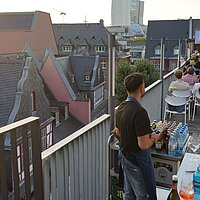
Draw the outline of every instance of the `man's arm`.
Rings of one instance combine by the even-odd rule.
[[[150,148],[154,143],[155,142],[157,142],[159,138],[159,135],[155,133],[152,133],[151,135],[151,139],[149,136],[149,134],[148,134],[141,136],[137,137],[139,147],[143,150],[146,150]]]

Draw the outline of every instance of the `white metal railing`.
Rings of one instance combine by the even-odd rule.
[[[106,114],[96,120],[85,126],[71,135],[59,142],[54,145],[42,153],[43,168],[44,198],[46,200],[52,199],[53,200],[104,200],[108,199],[108,178],[107,157],[108,152],[107,141],[110,134],[110,116]]]
[[[38,117],[28,117],[28,118],[18,121],[0,128],[0,178],[1,182],[0,189],[0,199],[6,200],[11,198],[16,200],[21,199],[22,196],[27,199],[31,199],[32,195],[32,186],[34,189],[34,200],[43,200],[42,174],[41,151],[40,132],[39,128],[40,126]],[[23,168],[25,176],[23,183],[23,186],[20,182],[19,177],[19,161],[17,157],[17,143],[23,144],[23,156],[21,157],[23,164],[24,162]],[[30,151],[28,142],[30,137],[27,135],[30,135],[32,146],[31,150],[32,158],[33,173],[30,173]],[[10,148],[4,148],[5,137],[10,137],[11,141]],[[34,183],[31,183],[31,176],[33,179]],[[21,138],[19,142],[20,136]]]

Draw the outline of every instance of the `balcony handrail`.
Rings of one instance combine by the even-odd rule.
[[[103,115],[97,119],[88,124],[75,132],[70,135],[59,142],[55,144],[46,150],[42,152],[42,156],[41,154],[42,160],[43,160],[47,158],[57,151],[62,148],[67,144],[68,144],[86,132],[91,129],[98,125],[99,123],[104,121],[105,120],[111,116],[107,114],[105,114]]]
[[[7,125],[0,128],[0,134],[2,134],[6,132],[8,132],[14,129],[22,126],[26,124],[28,124],[34,121],[39,119],[39,117],[30,117],[23,119],[19,121],[15,122],[12,123]]]

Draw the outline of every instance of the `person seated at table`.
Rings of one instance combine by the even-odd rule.
[[[173,91],[173,90],[184,91],[191,89],[190,88],[188,83],[182,80],[182,74],[183,74],[182,70],[178,69],[174,71],[174,76],[176,77],[176,81],[172,81],[169,86],[168,90],[171,94]]]
[[[188,66],[187,73],[187,74],[182,77],[182,80],[188,83],[190,87],[191,90],[192,88],[195,83],[199,83],[199,80],[197,76],[194,72],[194,69],[191,65],[189,68]]]
[[[188,83],[182,80],[182,74],[183,74],[182,70],[178,69],[174,71],[174,76],[175,76],[177,80],[176,81],[172,81],[169,86],[168,90],[171,95],[172,95],[173,90],[184,91],[190,90],[190,87]],[[176,106],[168,105],[169,109],[173,111],[182,112],[185,110],[185,106],[184,105],[182,106]]]
[[[200,96],[200,83],[195,83],[192,90],[192,92],[195,96],[195,93],[198,93]],[[197,98],[197,102],[200,103],[200,98]]]

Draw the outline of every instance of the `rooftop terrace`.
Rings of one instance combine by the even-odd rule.
[[[25,194],[27,199],[31,199],[32,194],[35,200],[50,200],[48,199],[57,200],[55,199],[62,200],[68,199],[75,200],[104,200],[109,199],[109,184],[108,179],[109,169],[108,154],[109,150],[108,145],[108,141],[111,131],[111,117],[115,117],[105,114],[99,118],[54,145],[45,151],[41,153],[39,133],[39,122],[37,117],[31,117],[4,127],[0,128],[0,141],[1,187],[2,199],[6,200],[9,199],[7,189],[7,182],[6,172],[7,170],[5,160],[5,156],[9,152],[4,150],[3,145],[5,133],[11,133],[12,137],[12,170],[14,193],[15,199],[19,199],[22,194],[20,187],[22,183],[19,184],[18,168],[17,165],[16,136],[17,130],[20,129],[22,133],[24,160],[24,177],[23,184],[25,189]],[[151,121],[163,119],[164,107],[164,98],[167,93],[167,89],[172,80],[174,80],[173,71],[164,77],[163,80],[158,80],[146,89],[145,94],[141,101],[142,105],[147,109]],[[200,132],[200,124],[198,123],[200,118],[200,109],[197,107],[197,114],[194,121],[189,121],[189,131],[192,132]],[[33,170],[29,171],[29,155],[30,157],[28,146],[27,127],[30,131],[32,140],[32,150]],[[171,118],[177,120],[182,120],[180,116],[179,118]],[[33,183],[31,183],[31,177],[33,177]]]

